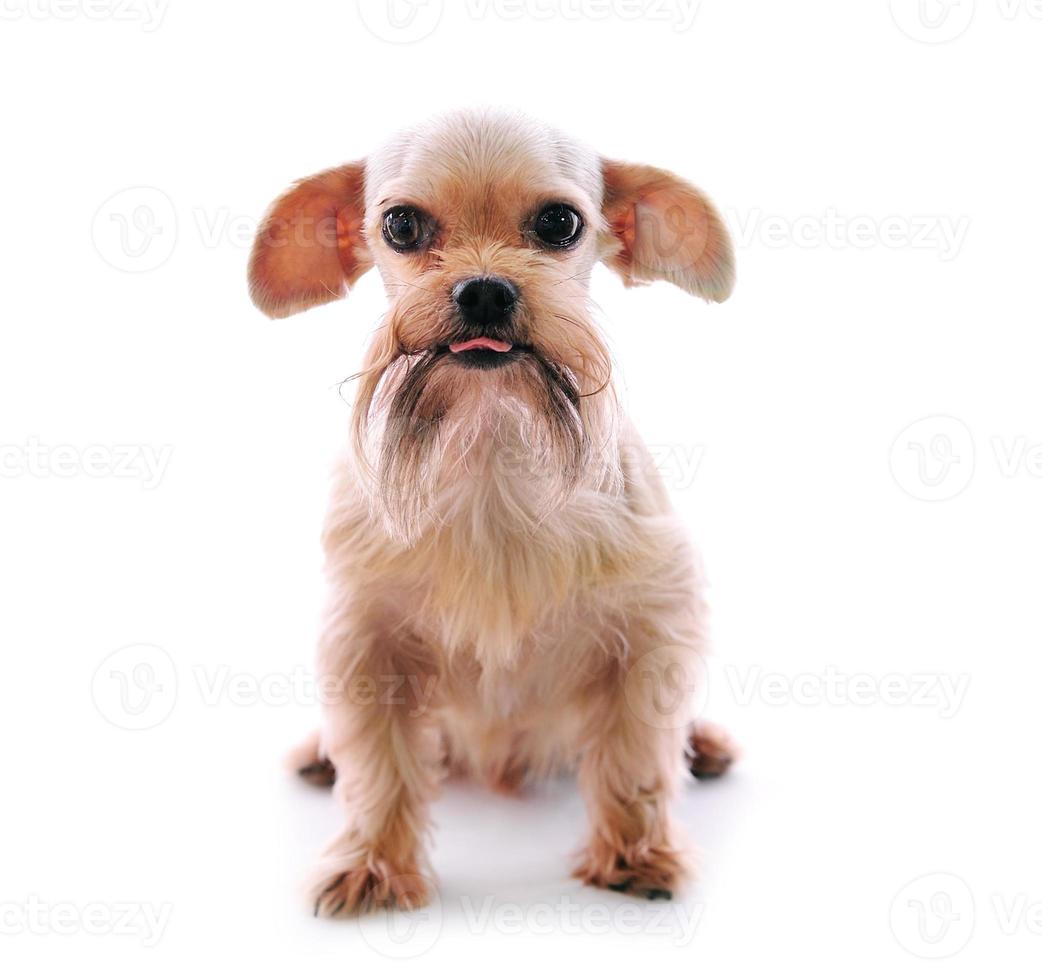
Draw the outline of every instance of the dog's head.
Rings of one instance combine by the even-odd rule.
[[[733,284],[733,254],[725,227],[710,202],[695,188],[664,170],[602,159],[558,132],[515,114],[468,112],[449,116],[401,134],[376,155],[304,179],[276,201],[259,230],[250,263],[250,289],[255,305],[272,317],[282,317],[342,297],[359,276],[376,264],[392,306],[368,353],[354,416],[362,459],[376,455],[380,502],[395,528],[405,534],[436,499],[456,466],[475,467],[474,453],[496,458],[489,448],[522,449],[526,468],[559,496],[585,476],[602,481],[612,476],[610,359],[599,331],[588,312],[588,279],[594,263],[604,261],[630,285],[664,279],[711,301],[725,300]]]

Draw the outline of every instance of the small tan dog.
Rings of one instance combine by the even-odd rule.
[[[323,728],[301,751],[296,766],[309,779],[334,782],[348,822],[328,849],[313,890],[317,914],[349,914],[374,905],[418,906],[426,900],[428,806],[443,772],[464,772],[504,791],[562,767],[575,765],[590,817],[590,838],[574,874],[586,883],[650,897],[668,897],[684,876],[687,861],[668,809],[686,757],[695,775],[718,775],[732,758],[726,736],[687,717],[694,670],[704,645],[704,613],[696,562],[645,447],[616,406],[608,350],[588,310],[588,280],[598,259],[632,285],[662,278],[713,302],[727,299],[733,284],[733,250],[719,214],[698,190],[665,170],[602,159],[558,132],[515,114],[471,110],[402,133],[376,155],[303,179],[277,200],[259,230],[250,264],[251,298],[268,316],[283,317],[338,298],[376,264],[392,306],[367,352],[353,417],[353,452],[339,470],[324,540],[333,592],[320,650],[320,672],[340,693],[326,705]]]

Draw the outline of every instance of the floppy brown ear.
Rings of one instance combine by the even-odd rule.
[[[606,160],[602,164],[605,192],[604,215],[615,240],[605,257],[606,264],[620,274],[628,286],[666,279],[688,292],[720,303],[730,295],[734,284],[734,254],[730,237],[716,208],[701,191],[670,172],[643,165]]]
[[[253,246],[248,271],[250,295],[256,306],[270,317],[279,318],[343,297],[352,283],[373,265],[363,234],[365,162],[359,161],[325,171],[295,184],[273,204],[260,226]]]

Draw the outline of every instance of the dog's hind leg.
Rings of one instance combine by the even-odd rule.
[[[726,773],[739,754],[735,743],[724,729],[714,723],[700,720],[692,724],[688,734],[687,757],[690,772],[696,779],[703,780],[718,777]]]
[[[321,751],[320,734],[317,729],[304,741],[290,752],[286,759],[287,768],[312,785],[323,787],[330,787],[335,783],[336,771],[332,763]]]

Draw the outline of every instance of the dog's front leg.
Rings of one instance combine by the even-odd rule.
[[[650,898],[669,898],[689,872],[688,862],[669,812],[684,757],[685,730],[680,703],[672,704],[677,683],[675,659],[650,654],[604,679],[597,694],[585,703],[587,721],[578,779],[589,814],[591,837],[574,872],[584,883]]]
[[[344,618],[331,624],[323,640],[320,661],[326,678],[333,677],[336,696],[325,700],[322,750],[336,770],[334,794],[347,812],[347,825],[327,848],[311,889],[317,915],[350,915],[374,906],[416,908],[428,901],[428,873],[423,849],[428,804],[436,787],[439,763],[438,742],[429,714],[436,679],[414,650],[391,638],[391,631]]]

